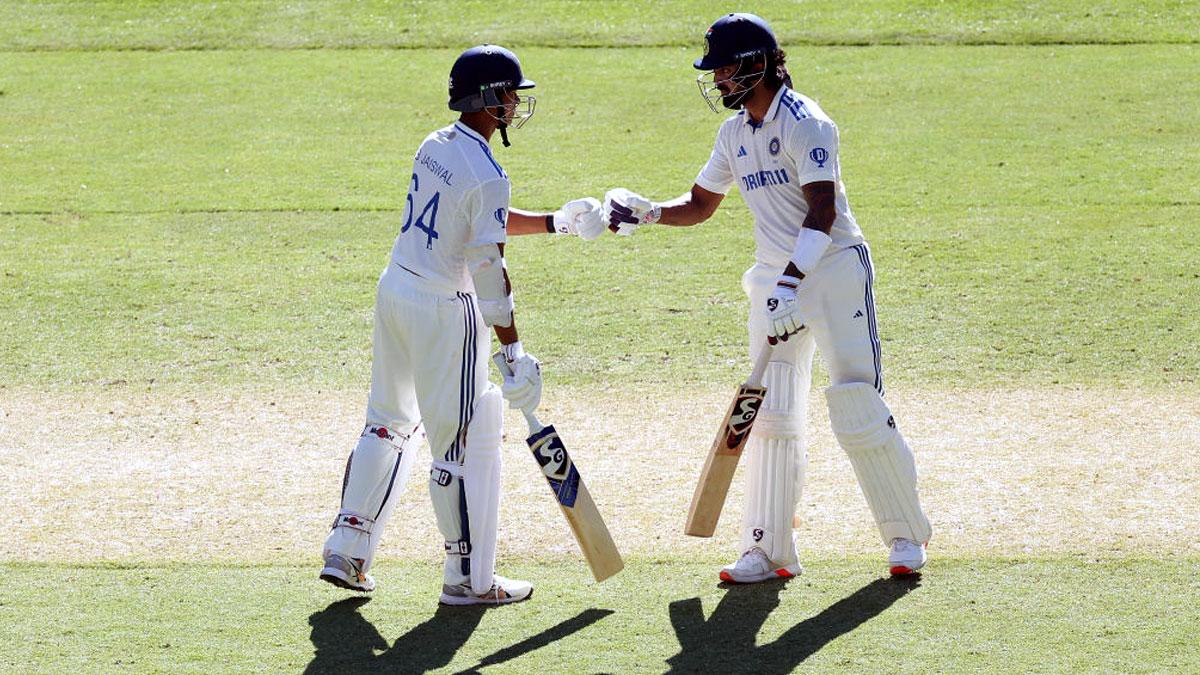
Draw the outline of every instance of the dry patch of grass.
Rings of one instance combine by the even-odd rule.
[[[45,393],[23,388],[0,390],[0,528],[0,559],[71,561],[274,561],[317,556],[337,503],[344,460],[361,427],[365,396],[362,392],[234,390],[219,394],[112,387],[83,392]],[[1200,545],[1200,390],[1174,391],[1062,387],[1052,389],[905,391],[889,393],[889,402],[917,455],[922,494],[936,531],[930,552],[960,555],[1082,554],[1197,554]],[[716,537],[705,541],[680,534],[686,510],[703,457],[733,387],[677,392],[588,387],[548,391],[541,416],[558,427],[625,554],[667,558],[733,553],[742,500],[739,474]],[[810,463],[801,509],[803,550],[822,553],[878,551],[881,546],[847,460],[832,438],[822,398],[816,393],[810,403]],[[501,555],[544,556],[577,555],[576,546],[523,442],[525,422],[509,411],[501,523]],[[429,452],[424,447],[383,542],[381,555],[437,559],[442,548],[424,486]]]

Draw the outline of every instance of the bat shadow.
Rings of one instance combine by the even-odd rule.
[[[874,580],[810,618],[804,620],[789,629],[775,641],[764,645],[756,645],[756,636],[768,617],[779,606],[779,596],[786,583],[782,580],[744,586],[730,586],[711,616],[705,621],[700,598],[691,598],[670,603],[670,618],[681,648],[679,653],[667,660],[671,673],[718,672],[789,673],[831,641],[849,632],[878,615],[920,585],[920,575]]]
[[[450,663],[478,626],[488,608],[482,606],[460,607],[439,606],[432,617],[412,628],[390,645],[374,626],[360,614],[359,610],[371,598],[356,597],[335,602],[308,617],[315,656],[304,670],[305,674],[379,672],[422,673],[444,667]],[[481,668],[514,659],[572,634],[611,614],[612,610],[588,609],[569,619],[485,657],[476,665],[464,672],[476,672]]]

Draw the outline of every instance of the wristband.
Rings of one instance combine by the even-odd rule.
[[[790,261],[804,274],[808,276],[817,265],[828,247],[832,242],[831,237],[823,232],[812,228],[802,227]]]
[[[545,226],[548,233],[553,234],[558,234],[557,230],[554,224],[554,216],[551,212],[545,216]]]

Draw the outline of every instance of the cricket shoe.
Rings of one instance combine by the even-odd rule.
[[[349,558],[328,551],[324,561],[324,566],[320,573],[320,579],[339,587],[354,591],[365,592],[372,592],[375,587],[374,578],[362,570],[362,560]]]
[[[443,589],[439,602],[443,605],[461,606],[470,605],[500,605],[520,602],[527,599],[532,595],[533,587],[529,582],[505,578],[498,575],[494,575],[492,588],[482,594],[475,594],[469,582],[464,584],[450,585],[443,584]]]
[[[755,583],[778,578],[791,578],[803,572],[799,562],[780,567],[774,564],[760,547],[752,547],[733,563],[724,567],[720,573],[720,579],[725,582],[743,584]]]
[[[918,544],[914,541],[903,538],[897,538],[892,541],[892,545],[888,560],[890,575],[899,576],[913,574],[923,567],[927,561],[926,544]]]

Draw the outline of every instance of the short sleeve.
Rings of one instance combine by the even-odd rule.
[[[472,212],[468,214],[471,224],[471,235],[468,247],[475,247],[490,244],[504,244],[508,235],[506,230],[511,188],[509,180],[498,178],[481,184],[476,188],[474,198],[470,202],[469,208]]]
[[[708,161],[701,170],[694,183],[707,191],[719,194],[727,194],[735,179],[731,167],[728,154],[725,148],[724,135],[724,124],[719,130],[712,152]]]
[[[813,118],[809,118],[797,123],[789,137],[789,152],[795,161],[799,184],[804,185],[815,182],[839,180],[838,173],[838,154],[839,138],[837,126],[830,121]]]

